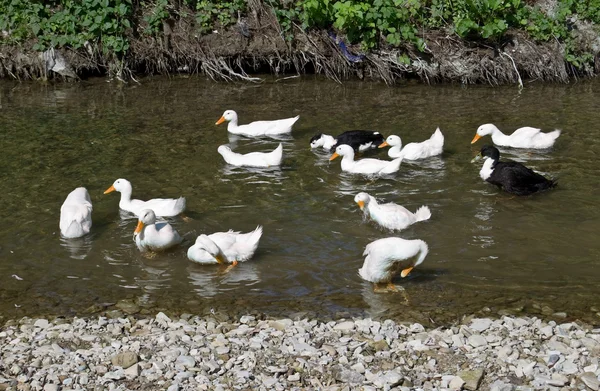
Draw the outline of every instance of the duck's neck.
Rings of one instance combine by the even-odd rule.
[[[335,138],[333,136],[324,134],[322,135],[323,141],[323,148],[329,150],[336,142]]]
[[[401,152],[402,144],[398,144],[400,145],[392,146],[388,151],[388,156],[393,159],[397,158],[401,156]]]
[[[491,158],[487,158],[484,162],[484,163],[480,171],[480,176],[483,180],[487,180],[491,175],[494,169],[494,166],[496,162],[495,160]]]
[[[119,204],[122,205],[126,205],[130,203],[131,201],[132,190],[131,188],[127,188],[120,191],[121,196]]]
[[[348,155],[344,155],[342,158],[342,160],[341,165],[343,170],[348,169],[353,166],[355,162],[354,159],[354,154],[350,154]]]
[[[228,125],[227,127],[228,131],[233,133],[234,130],[238,128],[238,121],[237,117],[233,117],[228,123]]]
[[[494,127],[492,131],[491,137],[494,144],[502,146],[508,146],[510,137],[504,134],[496,127]]]

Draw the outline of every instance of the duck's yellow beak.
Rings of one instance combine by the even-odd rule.
[[[481,137],[479,134],[476,134],[473,139],[472,138],[471,144],[473,144],[478,141]]]
[[[112,184],[108,189],[104,191],[104,194],[107,194],[112,192],[116,190],[114,186]]]
[[[407,268],[402,270],[401,274],[401,278],[402,276],[403,278],[409,275],[409,273],[415,268],[413,267],[409,267]]]
[[[360,200],[361,201],[357,201],[357,203],[360,209],[363,210],[365,204],[364,201]]]
[[[134,233],[135,234],[137,234],[142,231],[143,227],[144,227],[144,223],[140,220],[139,220],[135,230]]]
[[[378,148],[383,148],[387,146],[388,146],[390,145],[386,142],[388,141],[384,141],[383,143],[378,146]]]
[[[218,125],[226,121],[225,120],[225,119],[222,115],[217,122],[216,121],[215,125]]]
[[[331,161],[335,159],[340,156],[336,151],[329,159],[329,161]]]

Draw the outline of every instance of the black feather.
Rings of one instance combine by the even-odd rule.
[[[503,162],[499,161],[499,153],[498,149],[492,146],[484,146],[481,150],[481,155],[489,158],[493,160],[492,171],[486,181],[499,187],[509,193],[517,195],[528,195],[549,189],[556,186],[556,181],[548,179],[520,163],[516,162]]]
[[[355,151],[358,151],[361,145],[365,145],[371,143],[370,148],[376,148],[385,141],[384,137],[380,133],[375,131],[365,130],[351,130],[342,133],[336,137],[336,142],[330,150],[335,150],[336,147],[342,144],[346,144],[351,146]]]

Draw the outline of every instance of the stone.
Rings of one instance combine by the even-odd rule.
[[[176,360],[176,364],[180,364],[186,368],[191,368],[195,366],[196,362],[194,358],[190,356],[184,355],[179,355]]]
[[[332,374],[335,379],[339,381],[344,383],[355,384],[361,384],[365,380],[365,376],[355,371],[349,370],[340,365],[337,365],[332,368]]]
[[[552,386],[558,387],[562,387],[569,383],[569,378],[561,374],[555,373],[553,373],[551,377],[550,381],[547,381],[548,384]]]
[[[458,376],[465,381],[464,389],[473,391],[477,390],[482,379],[484,374],[484,369],[477,369],[475,370],[468,370],[459,372]]]
[[[34,324],[34,327],[38,328],[45,329],[49,327],[49,321],[45,319],[37,319]]]
[[[475,331],[480,332],[487,330],[492,324],[493,323],[491,319],[485,318],[476,318],[478,319],[473,319],[471,322],[470,329]]]
[[[334,330],[343,331],[350,331],[354,330],[355,326],[355,323],[352,321],[343,321],[345,322],[341,322],[334,326]]]
[[[137,363],[124,370],[125,377],[128,379],[133,379],[139,376],[139,364]]]
[[[511,391],[515,390],[513,385],[509,383],[504,383],[506,382],[499,380],[494,381],[490,386],[490,391]]]
[[[448,388],[452,391],[460,391],[465,383],[465,381],[459,376],[454,376],[450,381],[448,385]]]
[[[138,355],[134,352],[128,351],[124,351],[115,355],[111,358],[112,365],[123,367],[121,368],[126,369],[138,362]]]
[[[478,334],[472,334],[472,335],[468,337],[468,344],[474,347],[478,347],[487,345],[487,341],[482,335]]]
[[[594,391],[598,391],[600,388],[600,382],[597,377],[595,373],[591,372],[584,372],[579,378],[588,388]]]
[[[126,299],[122,299],[114,306],[124,312],[126,314],[135,314],[139,312],[140,311],[140,307],[136,304],[130,300]]]

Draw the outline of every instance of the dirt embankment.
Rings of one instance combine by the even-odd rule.
[[[595,53],[594,66],[578,70],[565,60],[565,47],[557,40],[537,44],[520,31],[509,31],[501,45],[494,46],[462,40],[455,35],[444,31],[428,31],[423,34],[427,50],[421,54],[410,47],[383,49],[362,54],[358,47],[345,44],[344,37],[327,31],[304,31],[294,24],[294,35],[284,33],[274,13],[260,2],[250,1],[249,17],[241,18],[233,27],[203,35],[198,34],[193,18],[173,17],[164,22],[162,34],[156,38],[137,32],[143,30],[143,15],[139,19],[140,23],[129,35],[131,46],[126,58],[118,60],[106,57],[91,45],[76,51],[68,49],[52,50],[42,54],[32,50],[30,45],[12,46],[0,45],[0,77],[21,79],[72,78],[106,75],[124,80],[150,74],[201,73],[218,80],[238,80],[259,81],[252,74],[271,73],[281,75],[312,73],[322,74],[337,81],[353,78],[381,80],[389,84],[408,78],[417,78],[427,83],[456,82],[467,84],[522,84],[524,80],[567,82],[574,78],[600,75],[600,38],[593,27],[581,22],[574,23],[580,47]]]

